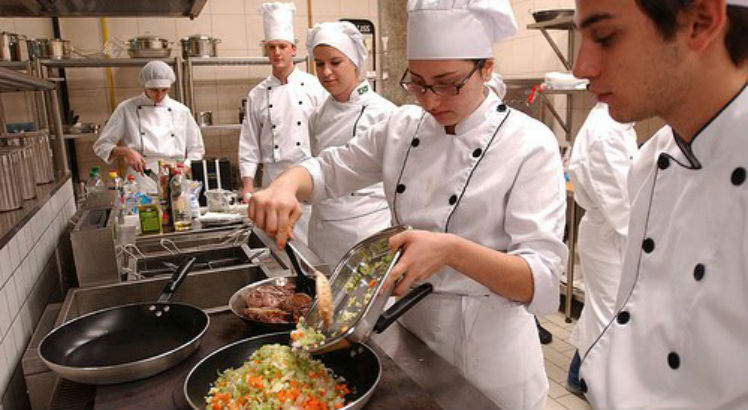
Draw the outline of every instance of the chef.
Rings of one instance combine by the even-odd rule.
[[[293,22],[295,7],[293,3],[270,2],[262,4],[260,9],[263,19],[264,38],[263,46],[272,66],[272,74],[250,90],[247,99],[247,114],[242,125],[239,144],[239,166],[243,187],[242,198],[255,191],[254,178],[259,164],[263,165],[263,186],[266,186],[288,167],[310,157],[308,126],[309,117],[328,95],[314,76],[296,69],[292,61],[297,51],[294,37]],[[306,243],[308,221],[311,209],[305,205],[302,219],[296,226],[294,232],[295,239]]]
[[[395,222],[415,228],[391,237],[389,246],[405,250],[387,280],[388,287],[401,278],[392,293],[400,296],[416,282],[430,281],[436,289],[403,317],[401,322],[428,346],[459,369],[467,379],[502,408],[543,408],[548,388],[540,344],[532,313],[543,314],[557,310],[559,278],[568,253],[562,241],[565,214],[565,186],[556,138],[544,124],[506,106],[484,83],[489,80],[494,65],[492,44],[516,33],[516,25],[509,1],[464,1],[450,2],[408,1],[407,54],[409,64],[400,84],[417,99],[420,106],[404,106],[343,147],[329,148],[316,157],[288,170],[269,187],[253,196],[248,211],[258,227],[276,236],[277,246],[285,244],[287,227],[299,216],[298,199],[316,201],[337,197],[381,181]]]
[[[579,319],[571,335],[570,343],[577,348],[568,371],[567,389],[577,394],[581,393],[578,374],[581,360],[578,352],[585,352],[601,332],[612,316],[622,268],[623,250],[627,236],[629,216],[629,203],[626,188],[626,178],[637,149],[637,135],[632,123],[620,124],[610,117],[607,104],[599,102],[593,107],[579,131],[573,145],[568,168],[574,188],[574,199],[586,211],[579,224],[578,245],[581,271],[583,275],[585,287],[584,306]]]
[[[315,63],[317,77],[330,95],[310,119],[311,154],[317,157],[324,148],[346,145],[352,138],[363,133],[373,125],[387,118],[396,107],[393,103],[375,93],[366,80],[361,79],[367,52],[362,35],[354,25],[348,22],[330,22],[319,24],[309,30],[306,46]],[[381,182],[337,198],[332,198],[317,202],[313,205],[309,228],[309,247],[330,266],[334,267],[347,251],[362,239],[389,226],[391,217]]]
[[[95,154],[107,163],[111,163],[114,158],[122,158],[128,167],[127,173],[134,176],[144,186],[156,187],[155,182],[142,174],[147,169],[157,171],[157,161],[161,159],[187,162],[202,159],[205,152],[204,144],[200,130],[191,114],[189,108],[168,96],[169,89],[176,79],[172,68],[162,61],[151,61],[142,68],[139,74],[139,80],[144,88],[143,94],[126,100],[119,104],[103,128],[99,137],[93,147]]]
[[[581,353],[580,385],[594,408],[748,409],[748,226],[748,47],[748,0],[696,0],[689,2],[647,2],[640,0],[577,0],[575,23],[582,31],[582,43],[573,74],[590,80],[590,90],[608,106],[612,118],[625,123],[657,116],[667,124],[643,146],[632,166],[628,181],[631,206],[627,245],[614,316],[588,350]]]

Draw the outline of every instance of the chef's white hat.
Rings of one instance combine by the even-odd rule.
[[[141,70],[139,74],[139,82],[146,88],[169,88],[176,80],[174,72],[171,67],[162,61],[149,61]]]
[[[748,7],[748,0],[727,0],[727,5],[740,6],[744,7]]]
[[[431,60],[446,59],[473,59],[493,57],[492,44],[516,33],[517,26],[509,0],[408,0],[407,47],[407,58]]]
[[[268,2],[261,5],[259,9],[263,17],[264,41],[281,40],[287,41],[293,44],[295,40],[294,37],[293,20],[295,9],[294,3]]]
[[[309,55],[313,57],[313,49],[319,45],[328,45],[337,49],[349,58],[357,68],[361,68],[367,57],[367,50],[363,41],[363,36],[357,28],[350,22],[324,22],[326,23],[317,24],[308,31],[306,45]]]

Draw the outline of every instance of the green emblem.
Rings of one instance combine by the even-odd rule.
[[[361,95],[369,91],[368,85],[364,85],[364,86],[358,89],[358,94]]]

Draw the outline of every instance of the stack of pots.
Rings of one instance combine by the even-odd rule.
[[[42,58],[51,59],[70,59],[72,52],[72,46],[69,40],[64,40],[56,38],[51,39],[39,39],[39,45],[40,51],[42,54]]]
[[[11,147],[30,147],[33,159],[33,178],[36,184],[45,184],[54,181],[54,168],[50,143],[49,136],[46,132],[31,132],[27,133],[23,133],[7,134],[0,137],[0,146]]]
[[[35,159],[34,154],[34,150],[32,146],[24,146],[20,147],[0,147],[0,153],[12,152],[11,156],[20,155],[20,162],[16,171],[14,184],[18,186],[20,195],[23,200],[28,200],[36,197],[36,184],[34,170],[34,163]]]
[[[0,151],[0,211],[8,211],[21,208],[23,200],[21,194],[21,190],[17,181],[22,159],[20,150],[14,149],[5,149]]]
[[[0,32],[0,61],[22,61],[26,53],[26,41],[24,36],[8,32]]]
[[[186,59],[189,57],[217,57],[217,44],[220,43],[220,39],[214,38],[206,35],[196,34],[180,40],[183,54],[183,58]]]

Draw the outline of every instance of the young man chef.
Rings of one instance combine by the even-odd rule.
[[[127,173],[135,176],[137,180],[155,186],[154,182],[142,174],[146,169],[157,170],[157,161],[161,159],[185,161],[202,159],[205,151],[202,135],[188,107],[168,97],[168,91],[176,79],[172,68],[162,61],[151,61],[140,70],[139,79],[144,88],[143,94],[126,100],[119,104],[103,128],[99,137],[93,146],[95,154],[107,163],[111,163],[114,158],[123,158],[128,167]]]
[[[242,125],[239,144],[239,165],[243,188],[242,197],[255,191],[254,179],[258,164],[263,164],[263,186],[266,186],[288,167],[311,156],[308,128],[308,118],[328,95],[315,77],[296,68],[293,61],[297,51],[293,27],[293,16],[296,8],[293,3],[270,2],[261,5],[260,10],[263,17],[264,38],[263,46],[272,66],[272,74],[250,90],[247,99],[247,114]],[[300,222],[294,228],[295,239],[306,243],[308,222],[311,208],[305,205]]]
[[[409,65],[400,84],[417,99],[420,106],[401,106],[392,115],[342,146],[329,148],[297,167],[290,168],[267,189],[256,193],[250,201],[249,214],[259,227],[274,235],[281,246],[285,243],[287,227],[299,216],[299,199],[315,201],[336,197],[381,181],[395,222],[415,228],[389,238],[391,248],[405,251],[387,279],[386,287],[402,277],[392,293],[402,295],[415,282],[430,281],[436,290],[404,315],[401,322],[428,346],[459,369],[467,379],[503,408],[543,408],[548,386],[538,334],[532,313],[545,314],[558,308],[558,279],[568,253],[562,239],[565,216],[565,187],[556,138],[544,124],[506,106],[486,85],[493,67],[493,43],[516,33],[516,25],[509,1],[472,0],[441,2],[412,0],[408,2],[407,52]]]
[[[573,74],[590,80],[590,90],[609,105],[611,117],[623,123],[658,116],[668,124],[643,146],[629,173],[629,195],[632,200],[628,242],[614,317],[587,352],[582,352],[581,386],[594,408],[714,409],[719,408],[748,408],[748,216],[748,49],[748,0],[647,1],[643,0],[577,0],[575,23],[581,30],[583,39]]]

